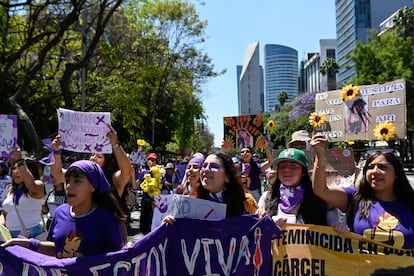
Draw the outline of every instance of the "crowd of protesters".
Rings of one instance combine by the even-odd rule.
[[[411,203],[414,193],[400,166],[391,156],[378,151],[368,157],[355,189],[331,188],[326,183],[324,145],[328,140],[318,134],[311,138],[305,130],[295,132],[286,147],[274,159],[271,142],[265,142],[265,159],[259,160],[251,147],[243,146],[237,155],[231,155],[223,151],[205,154],[196,153],[181,160],[167,159],[163,164],[156,152],[146,153],[144,164],[134,164],[119,143],[116,131],[108,125],[108,137],[113,149],[113,154],[92,153],[88,161],[79,161],[67,151],[62,151],[60,137],[56,136],[52,143],[54,162],[46,166],[22,156],[20,148],[14,148],[11,159],[0,160],[0,224],[8,228],[13,238],[1,246],[17,244],[49,254],[64,257],[65,244],[61,239],[63,225],[69,225],[68,215],[80,220],[83,216],[93,214],[98,209],[101,213],[93,219],[103,216],[111,223],[112,234],[116,236],[109,245],[90,252],[81,247],[70,256],[80,256],[116,250],[127,244],[131,210],[140,210],[140,232],[144,235],[150,232],[154,209],[154,195],[142,188],[148,178],[160,174],[161,188],[159,194],[177,194],[226,204],[226,217],[254,214],[259,218],[270,215],[278,228],[287,223],[300,223],[324,225],[331,225],[339,232],[353,231],[380,241],[384,241],[377,228],[377,216],[393,216],[393,233],[399,234],[391,240],[400,247],[413,248],[414,232],[414,208]],[[44,231],[48,231],[47,240],[41,242],[36,239]],[[75,188],[80,184],[84,185],[85,199]],[[174,216],[166,216],[162,222],[174,223]],[[93,227],[84,221],[84,232]],[[341,219],[340,212],[346,212],[347,220]],[[369,210],[378,208],[382,211],[381,215]],[[47,214],[47,221],[42,220],[42,214]],[[50,174],[48,179],[40,176]],[[383,242],[391,242],[390,237]],[[140,202],[137,194],[142,195]],[[119,237],[117,227],[119,223]]]

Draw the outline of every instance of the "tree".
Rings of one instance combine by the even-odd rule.
[[[282,90],[283,91],[281,91],[277,94],[277,98],[279,102],[281,105],[282,107],[285,104],[288,99],[289,96],[288,96],[287,92]]]
[[[65,1],[61,0],[53,1],[27,1],[11,0],[0,2],[2,23],[0,46],[0,62],[2,66],[0,72],[0,93],[5,100],[1,105],[2,112],[15,113],[19,116],[19,129],[22,133],[21,137],[26,141],[26,146],[39,154],[42,147],[38,133],[40,128],[53,120],[47,120],[45,124],[45,119],[56,118],[56,110],[49,107],[61,105],[57,97],[62,96],[60,88],[56,84],[60,81],[70,83],[71,69],[75,70],[84,66],[91,55],[90,53],[93,45],[88,48],[87,55],[82,56],[81,51],[73,52],[71,56],[66,56],[67,45],[76,40],[76,32],[79,38],[81,21],[80,16],[84,10],[94,11],[95,16],[88,21],[88,27],[94,30],[95,35],[92,40],[95,44],[98,40],[107,21],[123,0],[106,0],[91,2],[84,0]],[[67,67],[67,79],[63,78],[59,79],[59,69]],[[71,92],[66,88],[64,98],[68,103],[71,98]],[[48,71],[52,74],[45,73],[56,65],[58,70]],[[35,115],[38,119],[36,126],[32,121]],[[61,85],[65,88],[69,86]]]
[[[324,62],[320,67],[320,72],[323,76],[327,76],[327,89],[328,91],[337,89],[336,75],[339,71],[339,67],[334,58],[327,58]]]
[[[194,5],[180,1],[160,1],[156,0],[141,2],[135,0],[129,2],[109,25],[104,39],[100,45],[100,56],[107,69],[97,71],[95,77],[98,91],[102,91],[110,100],[116,111],[117,116],[132,137],[142,137],[151,142],[154,148],[161,148],[170,141],[176,139],[181,149],[189,146],[194,132],[194,121],[203,118],[203,110],[200,98],[200,87],[207,79],[219,75],[215,71],[210,58],[198,49],[198,45],[205,40],[204,30],[207,22],[200,21]],[[122,33],[118,31],[124,29]]]
[[[412,7],[405,7],[401,9],[400,9],[393,21],[394,25],[394,28],[400,28],[404,39],[408,37],[413,37],[414,33],[414,8]]]
[[[349,82],[357,85],[362,84],[382,83],[401,78],[405,78],[412,79],[414,71],[414,53],[410,36],[409,38],[404,39],[398,30],[390,30],[378,37],[376,30],[372,32],[367,44],[357,43],[356,47],[350,56],[351,60],[355,63],[355,68],[358,76],[352,78]]]

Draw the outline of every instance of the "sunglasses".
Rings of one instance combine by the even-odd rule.
[[[208,169],[213,172],[217,172],[220,168],[224,168],[222,167],[224,166],[219,163],[203,163],[202,168],[200,169],[205,170],[208,168]]]
[[[251,153],[251,151],[249,150],[242,150],[240,153],[242,154]]]
[[[395,153],[395,150],[391,148],[384,148],[382,149],[375,149],[367,150],[365,155],[368,156],[372,154],[377,152],[386,153]]]

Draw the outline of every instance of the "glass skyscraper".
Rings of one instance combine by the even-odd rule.
[[[271,112],[276,108],[280,107],[280,103],[278,97],[279,92],[284,91],[288,94],[287,102],[290,102],[298,93],[298,54],[297,50],[286,46],[274,44],[266,44],[264,48],[265,83],[265,112]]]
[[[259,56],[259,41],[256,41],[251,44],[247,48],[244,60],[243,66],[237,66],[238,94],[238,99],[239,115],[252,115],[259,114],[263,112],[263,70],[260,65]]]

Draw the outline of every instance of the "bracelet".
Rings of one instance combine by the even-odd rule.
[[[19,168],[25,166],[26,166],[26,162],[23,158],[22,160],[20,160],[16,162]]]
[[[314,163],[314,167],[318,169],[323,168],[327,167],[326,166],[325,164],[323,165],[316,165],[316,163]]]
[[[28,248],[33,251],[37,251],[40,245],[40,241],[36,239],[32,238],[30,238],[29,241],[29,246]]]
[[[60,150],[54,150],[54,154],[57,155],[61,155],[62,151],[62,149],[58,149]]]
[[[117,148],[121,146],[117,143],[115,144],[114,145],[113,143],[112,148]]]

